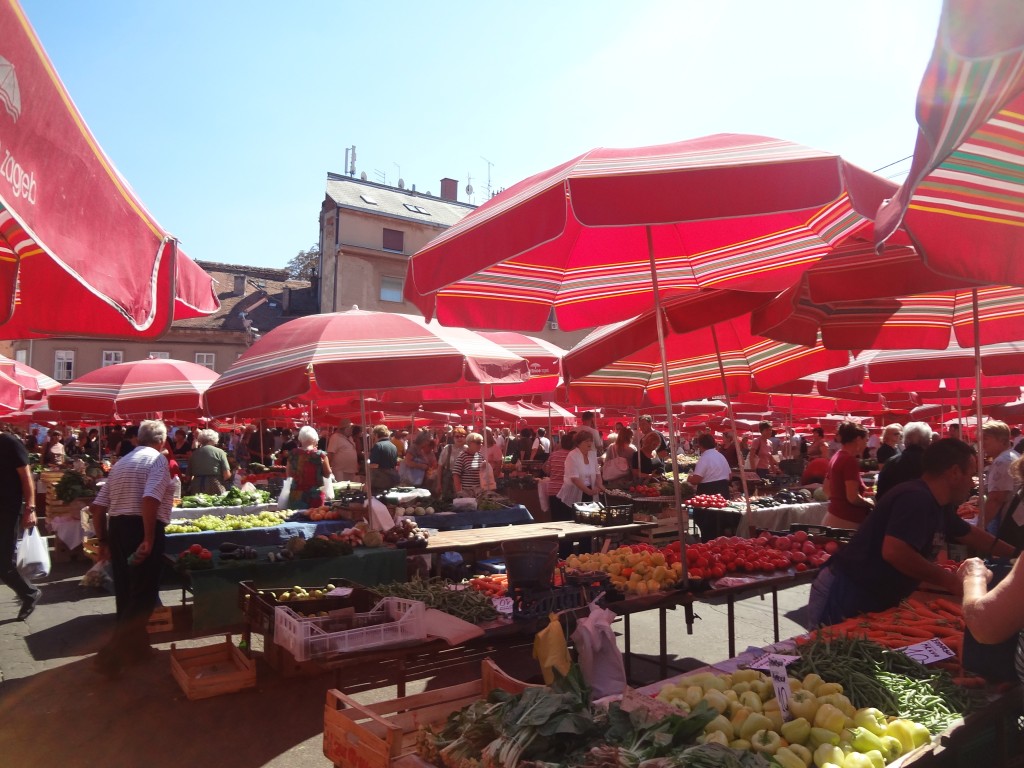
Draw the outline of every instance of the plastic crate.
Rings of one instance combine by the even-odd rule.
[[[345,608],[352,608],[358,612],[370,611],[378,599],[371,591],[361,585],[340,577],[330,580],[331,585],[337,587],[350,587],[353,591],[349,596],[329,596],[325,594],[322,598],[280,602],[277,597],[283,593],[294,591],[294,587],[271,587],[257,588],[254,581],[248,580],[239,582],[238,606],[248,620],[252,631],[264,634],[268,641],[273,638],[276,623],[275,608],[281,605],[286,605],[300,614],[317,613]],[[327,585],[315,585],[306,587],[307,591],[312,592],[317,589],[327,592]]]
[[[297,661],[304,661],[337,653],[347,653],[365,649],[425,639],[426,635],[425,622],[426,605],[422,602],[393,597],[388,597],[378,602],[369,613],[356,613],[349,610],[332,611],[325,617],[302,618],[287,606],[276,606],[275,611],[275,633],[274,642],[290,651]]]
[[[605,505],[595,502],[579,503],[574,505],[574,519],[576,523],[603,527],[633,524],[633,504],[623,505]]]

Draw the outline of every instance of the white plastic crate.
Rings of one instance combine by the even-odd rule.
[[[423,602],[388,596],[377,603],[369,613],[355,613],[353,628],[331,631],[333,625],[337,625],[342,611],[331,612],[328,616],[304,618],[287,606],[275,606],[275,627],[274,642],[285,648],[300,662],[334,653],[342,653],[424,639],[426,635],[425,622],[426,607]]]

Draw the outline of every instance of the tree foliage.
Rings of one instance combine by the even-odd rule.
[[[286,265],[286,269],[292,278],[297,279],[309,280],[317,272],[319,265],[320,251],[318,245],[314,244],[312,247],[305,251],[300,250]]]

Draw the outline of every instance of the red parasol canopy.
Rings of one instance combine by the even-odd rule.
[[[220,307],[211,278],[177,249],[177,243],[149,214],[97,144],[74,105],[16,0],[0,0],[0,141],[4,163],[0,179],[0,339],[66,335],[156,338],[165,332],[173,319],[208,314]],[[60,297],[59,311],[54,311],[53,297]]]

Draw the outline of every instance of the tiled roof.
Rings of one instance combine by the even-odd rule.
[[[404,190],[338,174],[328,173],[326,194],[339,206],[369,211],[379,214],[448,228],[458,222],[476,207],[468,203],[453,202],[408,189]]]
[[[287,270],[204,262],[197,262],[215,281],[221,306],[217,312],[209,316],[177,320],[173,324],[172,329],[192,329],[238,331],[246,330],[240,312],[245,311],[253,326],[263,333],[298,316],[312,314],[317,311],[317,302],[314,290],[309,281],[288,279]],[[245,296],[238,295],[234,292],[236,275],[246,276]],[[283,311],[283,295],[285,287],[290,288],[290,307],[287,316]]]

